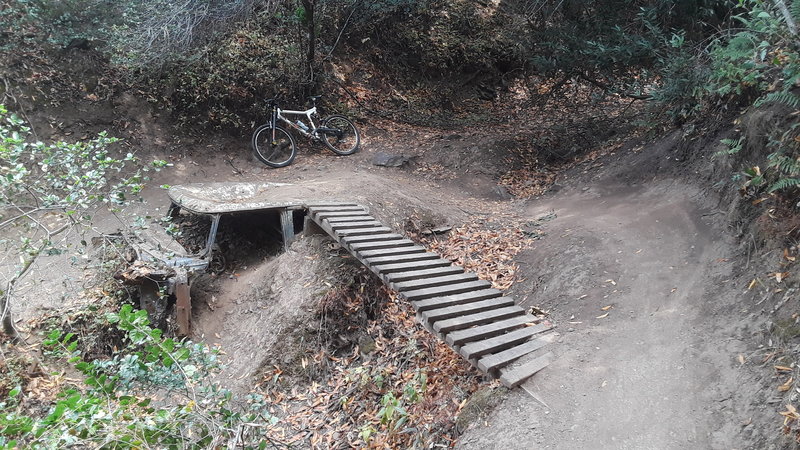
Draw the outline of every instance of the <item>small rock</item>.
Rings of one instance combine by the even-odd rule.
[[[435,235],[442,234],[446,233],[452,229],[452,227],[448,226],[443,226],[439,227],[427,229],[422,230],[421,233],[424,235]]]
[[[575,329],[571,327],[566,331],[570,332],[574,332],[575,330]]]
[[[64,49],[65,50],[77,49],[80,50],[91,50],[91,45],[89,40],[84,38],[73,38]]]
[[[493,188],[493,193],[497,195],[500,199],[505,200],[509,200],[513,198],[513,197],[504,186],[498,185]]]
[[[376,350],[376,344],[374,339],[368,335],[363,335],[359,338],[358,343],[360,352],[364,355],[368,355],[372,353]]]
[[[378,166],[391,167],[398,167],[402,166],[406,164],[410,161],[409,157],[402,155],[393,155],[381,152],[378,152],[373,158],[373,164]]]

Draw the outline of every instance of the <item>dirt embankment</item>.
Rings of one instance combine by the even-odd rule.
[[[601,169],[594,171],[574,170],[565,174],[562,190],[528,202],[522,210],[530,218],[552,211],[557,218],[545,225],[546,237],[519,257],[523,280],[511,289],[515,296],[549,311],[561,332],[558,360],[501,402],[487,421],[477,423],[460,439],[459,448],[518,448],[521,441],[528,448],[789,448],[794,437],[782,435],[783,415],[796,397],[791,388],[795,333],[781,334],[788,317],[796,321],[795,280],[775,278],[774,272],[788,270],[781,235],[766,236],[763,219],[753,220],[757,213],[735,193],[735,187],[718,179],[728,176],[730,160],[711,160],[712,153],[723,149],[718,140],[731,134],[727,128],[693,141],[679,132],[623,156],[600,159]],[[779,216],[768,220],[775,227],[791,231]]]
[[[375,214],[399,230],[407,218],[420,213],[433,224],[458,224],[477,214],[509,214],[524,222],[551,213],[557,218],[543,225],[546,236],[516,258],[521,268],[510,294],[526,305],[549,311],[561,334],[553,364],[506,398],[486,419],[474,422],[459,442],[464,448],[516,448],[520,442],[536,448],[754,448],[767,441],[782,445],[779,413],[792,394],[774,394],[777,384],[769,365],[791,363],[774,355],[777,346],[769,322],[780,320],[771,313],[782,296],[774,294],[766,304],[748,285],[753,278],[763,279],[767,293],[786,287],[764,277],[776,265],[774,259],[748,257],[750,244],[741,242],[742,210],[727,187],[710,188],[722,163],[706,165],[706,158],[687,158],[687,141],[677,131],[663,140],[583,163],[558,176],[556,188],[539,199],[496,201],[494,189],[472,190],[467,178],[433,179],[418,171],[371,167],[371,156],[390,147],[380,140],[370,141],[361,154],[351,159],[332,158],[324,153],[310,155],[288,171],[274,172],[248,167],[244,175],[302,182],[310,171],[316,180],[329,180],[340,196],[349,194],[372,207]],[[211,326],[205,336],[220,334],[223,347],[231,346],[239,377],[256,366],[258,350],[242,341],[264,324],[244,302],[268,309],[275,302],[236,292],[277,283],[293,305],[309,305],[308,289],[292,284],[298,272],[319,284],[325,271],[314,258],[321,248],[302,245],[297,251],[310,261],[308,266],[291,253],[226,283],[227,306],[215,311],[202,311],[198,320]],[[277,347],[264,340],[263,355],[270,355]],[[727,130],[706,139],[713,146]],[[454,141],[443,136],[434,144]],[[277,334],[266,333],[264,339],[274,339]]]
[[[757,212],[712,188],[729,176],[720,163],[708,163],[717,143],[728,131],[703,136],[704,143],[689,144],[681,130],[653,143],[623,146],[614,133],[576,147],[553,127],[559,116],[517,107],[507,113],[511,119],[494,127],[464,127],[457,132],[378,121],[362,122],[363,151],[351,157],[340,158],[301,139],[297,161],[286,169],[270,170],[253,161],[247,148],[248,136],[187,136],[173,130],[156,106],[126,94],[115,99],[81,99],[70,112],[62,105],[37,109],[29,113],[43,138],[70,139],[108,127],[127,139],[122,150],[136,149],[140,156],[167,160],[173,166],[154,175],[143,202],[124,215],[160,217],[166,204],[164,193],[154,186],[200,181],[277,181],[326,185],[329,196],[364,203],[386,224],[401,232],[409,220],[430,226],[459,225],[481,217],[510,217],[524,222],[554,211],[556,219],[544,225],[546,236],[516,258],[521,268],[510,294],[525,305],[548,310],[560,333],[555,363],[507,397],[484,421],[475,422],[459,442],[466,448],[554,447],[559,448],[746,448],[780,440],[780,410],[794,399],[794,389],[774,391],[789,375],[775,376],[770,365],[791,366],[784,349],[797,339],[792,298],[782,300],[789,288],[768,274],[786,270],[775,261],[784,244],[768,247],[770,227],[750,228]],[[302,364],[283,345],[313,331],[307,328],[309,314],[328,285],[340,283],[341,258],[319,238],[298,241],[287,254],[234,267],[195,286],[195,337],[220,345],[228,355],[228,368],[221,379],[244,392],[263,375],[268,364]],[[57,308],[61,298],[78,296],[77,272],[68,287],[61,289],[62,277],[38,278],[21,317],[34,317],[38,307]],[[580,136],[603,128],[601,109],[572,121]],[[372,163],[379,153],[401,155],[410,162],[399,168],[378,167]],[[119,222],[99,220],[97,226],[113,232]],[[527,200],[512,195],[548,192],[544,197]],[[769,321],[785,332],[777,338]],[[573,167],[565,172],[553,169],[554,165]]]

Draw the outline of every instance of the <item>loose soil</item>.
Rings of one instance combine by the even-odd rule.
[[[742,253],[728,226],[730,218],[716,193],[706,188],[701,177],[689,182],[683,174],[687,168],[672,144],[645,145],[616,154],[596,155],[559,176],[547,175],[557,183],[542,198],[515,199],[496,182],[501,169],[496,163],[507,156],[514,143],[476,130],[451,134],[420,128],[380,125],[364,127],[363,150],[352,157],[338,157],[303,140],[295,163],[286,169],[271,170],[253,161],[245,147],[248,137],[197,139],[181,143],[160,131],[146,138],[157,145],[151,156],[168,160],[173,166],[155,175],[142,203],[124,213],[127,217],[149,213],[155,227],[167,204],[166,193],[153,186],[201,181],[273,181],[322,184],[328,197],[367,204],[376,217],[397,231],[453,225],[499,217],[522,223],[550,215],[556,217],[542,226],[546,234],[515,258],[520,268],[510,294],[524,305],[548,311],[560,336],[552,348],[556,361],[469,425],[457,445],[467,448],[754,448],[780,434],[779,405],[765,406],[773,397],[762,390],[767,381],[759,368],[766,318],[747,295]],[[317,298],[334,279],[342,257],[323,238],[300,238],[286,254],[230,264],[224,273],[202,277],[194,287],[194,338],[219,345],[228,354],[228,368],[220,377],[233,389],[243,393],[265,374],[265,364],[293,362],[283,338],[294,328],[301,334]],[[53,296],[28,295],[17,317],[31,319],[40,307],[52,307]],[[375,167],[371,160],[379,151],[405,155],[412,163],[400,168]],[[98,218],[98,228],[108,232],[116,228],[116,218]],[[52,290],[59,280],[41,281],[39,289]]]
[[[742,297],[743,281],[736,274],[738,243],[727,230],[727,212],[719,209],[720,200],[715,192],[674,175],[682,170],[669,145],[646,147],[629,157],[613,155],[581,165],[562,176],[555,190],[541,199],[497,201],[495,187],[477,177],[471,182],[426,179],[410,170],[371,167],[369,157],[383,146],[368,143],[357,157],[345,159],[322,153],[301,156],[297,165],[280,172],[241,163],[256,176],[238,175],[232,179],[304,181],[308,172],[331,186],[331,195],[368,204],[375,215],[401,232],[404,218],[413,217],[432,226],[460,224],[479,216],[504,216],[524,223],[555,214],[555,219],[543,225],[545,236],[515,259],[521,268],[510,294],[525,305],[549,311],[560,335],[554,363],[510,394],[486,419],[475,421],[458,443],[465,448],[752,448],[760,439],[777,437],[780,421],[766,412],[758,384],[741,385],[755,377],[752,366],[739,363],[738,355],[747,355],[748,365],[763,328],[763,319],[750,316]],[[325,254],[325,249],[301,241],[276,261],[246,269],[221,282],[215,293],[220,311],[200,310],[195,321],[198,336],[217,342],[232,355],[229,377],[257,376],[263,359],[286,347],[274,341],[284,328],[302,320],[304,310],[325,281],[316,256]],[[254,282],[272,286],[272,292],[287,290],[274,298],[286,308],[276,308],[269,296],[254,296]],[[285,311],[276,316],[258,310]]]
[[[526,280],[513,287],[515,297],[550,311],[561,332],[555,362],[508,396],[488,420],[478,423],[462,437],[460,448],[523,448],[576,448],[642,449],[647,448],[751,448],[742,442],[749,434],[742,425],[754,419],[748,409],[750,390],[740,386],[744,371],[736,356],[747,352],[747,331],[755,326],[740,312],[740,288],[731,282],[735,241],[725,233],[724,216],[716,209],[717,199],[697,186],[663,177],[636,183],[621,183],[614,177],[604,177],[583,185],[574,185],[544,199],[533,200],[526,205],[523,213],[532,218],[552,210],[558,217],[546,226],[547,237],[519,258]]]

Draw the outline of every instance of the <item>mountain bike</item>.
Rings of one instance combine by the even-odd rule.
[[[277,168],[289,165],[295,158],[297,151],[295,141],[289,131],[279,125],[279,121],[315,142],[321,141],[331,150],[338,155],[351,155],[358,150],[360,143],[360,134],[352,121],[343,115],[335,114],[322,119],[318,127],[315,119],[319,121],[316,103],[322,96],[313,96],[309,98],[313,104],[312,108],[302,111],[281,109],[277,98],[268,99],[267,103],[271,113],[269,122],[257,128],[252,137],[252,146],[255,156],[261,161],[270,167]],[[287,116],[305,117],[308,124],[299,119],[295,121],[289,120]]]

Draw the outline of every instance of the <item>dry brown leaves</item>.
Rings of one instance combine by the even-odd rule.
[[[383,294],[391,296],[375,320],[369,323],[366,332],[374,341],[374,351],[364,356],[357,346],[349,354],[336,356],[320,351],[303,362],[309,365],[326,365],[329,376],[304,388],[281,386],[273,381],[281,376],[281,368],[265,375],[262,395],[276,407],[273,413],[282,420],[271,428],[271,437],[277,441],[308,448],[332,449],[347,448],[389,448],[430,447],[434,445],[452,446],[454,438],[454,422],[462,402],[478,388],[479,376],[463,359],[418,324],[411,306],[384,289]],[[396,413],[389,421],[381,416],[382,401],[389,393],[400,400],[406,414]],[[358,308],[367,303],[357,292],[355,298],[345,302],[348,308]],[[404,391],[410,387],[420,393],[421,398],[415,402],[404,397]],[[420,382],[422,373],[426,377],[425,388]]]
[[[508,172],[500,177],[499,184],[504,186],[511,195],[520,198],[528,198],[542,194],[548,190],[551,185],[555,182],[556,177],[556,173],[546,171],[540,172],[533,169],[516,169]]]
[[[452,180],[456,178],[456,174],[452,171],[448,170],[441,164],[435,163],[431,164],[423,162],[414,169],[413,173],[434,180]]]
[[[6,398],[11,389],[20,388],[24,394],[18,397],[19,401],[18,411],[36,416],[41,413],[42,406],[53,404],[62,392],[65,384],[76,387],[83,384],[78,380],[69,378],[56,367],[45,367],[40,359],[40,349],[38,344],[30,345],[13,345],[7,342],[0,342],[0,397]]]
[[[475,273],[482,279],[490,281],[495,289],[506,290],[513,285],[519,267],[513,260],[514,256],[530,245],[533,240],[518,226],[511,222],[506,222],[502,224],[489,224],[477,221],[451,230],[445,239],[434,237],[423,239],[430,250],[436,252],[467,270]]]

